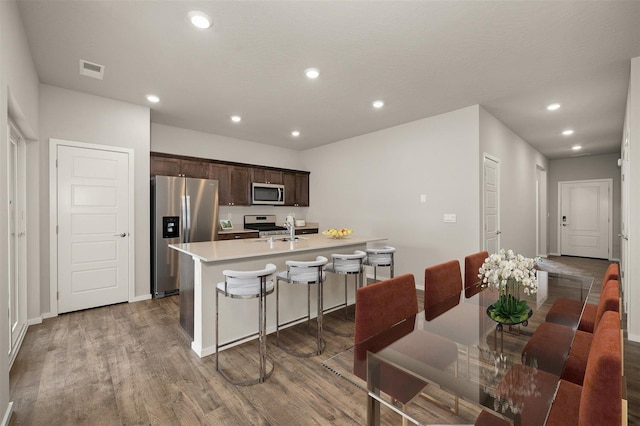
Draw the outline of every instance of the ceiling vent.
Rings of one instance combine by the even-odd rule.
[[[101,65],[89,62],[84,60],[80,60],[80,74],[86,76],[97,79],[103,80],[104,72],[105,67]]]

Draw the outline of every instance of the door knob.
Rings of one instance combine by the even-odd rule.
[[[123,238],[127,236],[127,233],[123,232],[124,233],[113,234],[113,236],[118,236]]]
[[[497,230],[499,231],[496,231],[497,236],[498,235],[501,234],[501,231]]]

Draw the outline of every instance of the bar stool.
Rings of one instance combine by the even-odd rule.
[[[274,289],[274,284],[271,276],[276,272],[276,266],[272,264],[266,264],[265,269],[252,271],[242,271],[224,270],[225,281],[217,284],[216,299],[216,369],[226,379],[234,385],[249,385],[263,382],[271,376],[274,368],[274,361],[266,356],[266,296],[272,293]],[[258,298],[258,332],[254,334],[220,345],[219,340],[219,294],[234,299],[245,299]],[[247,337],[252,337],[258,335],[259,345],[259,375],[257,379],[243,380],[235,380],[219,367],[219,356],[220,348],[227,346]],[[267,361],[271,362],[271,367],[267,369]]]
[[[347,281],[349,275],[354,275],[354,287],[357,292],[357,288],[362,287],[362,279],[364,270],[363,263],[367,255],[364,251],[357,250],[352,254],[331,254],[332,262],[327,265],[326,270],[328,272],[344,275],[345,291],[345,300],[344,304],[345,310],[345,318],[348,318]]]
[[[385,246],[381,248],[366,249],[367,256],[363,264],[374,267],[374,280],[377,281],[377,267],[390,267],[390,278],[394,278],[394,253],[396,249],[390,246]]]
[[[326,278],[324,271],[324,266],[328,263],[328,259],[322,256],[318,256],[315,261],[286,261],[287,270],[281,272],[276,275],[276,344],[286,352],[297,357],[309,357],[319,355],[324,351],[326,344],[323,338],[323,284]],[[279,337],[280,333],[280,326],[286,326],[305,317],[302,317],[280,324],[279,315],[279,295],[280,281],[307,286],[307,324],[308,330],[310,323],[310,285],[317,284],[317,331],[316,336],[317,346],[315,351],[308,353],[301,353],[290,350],[280,343]]]

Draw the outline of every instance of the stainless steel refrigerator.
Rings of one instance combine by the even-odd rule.
[[[167,295],[178,293],[180,288],[179,252],[168,247],[169,244],[208,241],[216,240],[218,231],[218,180],[213,180],[166,176],[151,176],[151,290],[153,297],[163,297]]]

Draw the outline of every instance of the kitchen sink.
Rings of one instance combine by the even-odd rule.
[[[274,241],[288,242],[292,241],[290,237],[277,237],[279,238],[274,238]],[[294,239],[294,241],[302,240],[306,240],[308,238],[304,237],[296,236]]]

